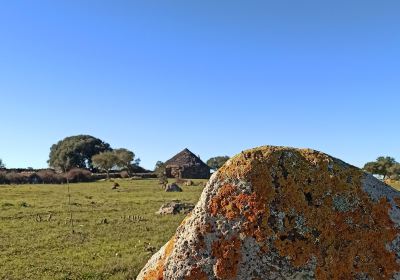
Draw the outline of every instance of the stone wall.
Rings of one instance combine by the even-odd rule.
[[[166,169],[166,173],[167,177],[173,178],[192,179],[208,179],[210,176],[210,169],[206,166],[198,165],[200,166],[167,166]]]

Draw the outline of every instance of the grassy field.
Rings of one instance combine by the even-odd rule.
[[[74,230],[73,234],[70,226],[67,185],[40,185],[0,186],[0,279],[134,279],[149,257],[157,250],[172,236],[184,215],[168,216],[161,216],[154,214],[163,203],[176,199],[186,202],[196,203],[203,188],[198,186],[184,187],[183,193],[165,193],[154,180],[119,180],[120,188],[116,190],[111,190],[112,182],[101,182],[70,185]],[[391,182],[395,188],[400,189],[400,182]]]
[[[389,183],[394,189],[395,187],[395,189],[400,191],[400,181],[390,181]]]
[[[72,234],[69,217],[67,185],[40,185],[0,186],[0,279],[134,279],[154,250],[158,250],[172,235],[185,215],[162,216],[154,214],[163,203],[176,199],[186,202],[196,203],[203,188],[198,186],[184,187],[183,193],[165,193],[154,179],[148,180],[119,180],[120,187],[117,191],[111,189],[112,183],[105,182],[70,184],[74,230]]]

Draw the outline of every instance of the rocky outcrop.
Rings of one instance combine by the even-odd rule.
[[[137,280],[170,279],[302,279],[400,279],[400,194],[396,191],[363,171],[330,156],[313,150],[266,146],[243,152],[230,160],[213,176],[205,188],[197,205],[188,217],[183,221],[170,241],[153,256],[138,276]]]

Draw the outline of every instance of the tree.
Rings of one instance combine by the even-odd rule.
[[[156,165],[155,166],[154,171],[156,174],[159,180],[159,184],[163,185],[164,186],[168,183],[168,179],[166,175],[166,170],[165,163],[161,161],[157,161]]]
[[[364,165],[363,169],[368,172],[372,174],[378,174],[379,172],[379,166],[377,162],[368,162]]]
[[[141,159],[139,158],[135,159],[134,160],[133,166],[134,164],[134,166],[139,167],[140,165]]]
[[[92,168],[92,158],[93,156],[102,152],[109,151],[111,150],[110,145],[106,143],[99,139],[89,135],[78,135],[76,136],[67,137],[52,146],[50,150],[49,158],[48,162],[49,166],[54,168],[59,169],[65,172],[73,168]]]
[[[218,170],[229,158],[228,156],[216,156],[218,157],[213,157],[211,158],[207,161],[207,165],[212,169],[214,170]]]
[[[1,158],[0,161],[0,168],[5,168],[5,165],[3,161],[2,160]]]
[[[114,167],[118,166],[121,162],[120,158],[115,151],[107,151],[100,153],[93,156],[92,159],[94,166],[102,170],[106,171],[107,175],[107,179],[109,179],[109,171]]]
[[[160,161],[157,161],[155,166],[154,171],[156,173],[160,172],[162,170],[163,173],[165,170],[165,166],[164,162]]]
[[[398,163],[397,163],[393,165],[388,169],[388,176],[391,178],[389,179],[400,180],[400,164]]]
[[[134,161],[135,154],[131,151],[128,150],[124,148],[119,148],[121,149],[115,149],[114,152],[117,156],[119,159],[119,163],[116,165],[119,167],[124,168],[128,168],[131,166],[133,159]]]
[[[380,175],[383,176],[383,180],[384,180],[390,175],[391,169],[394,165],[398,164],[393,157],[389,157],[387,156],[385,157],[381,156],[376,159],[376,161],[366,163],[363,168],[366,171],[376,175]]]
[[[116,165],[118,167],[122,169],[124,169],[124,168],[131,174],[134,169],[134,167],[139,166],[140,161],[139,157],[138,159],[135,159],[135,154],[131,151],[124,148],[119,148],[121,149],[115,149],[114,151],[120,160],[119,161]]]

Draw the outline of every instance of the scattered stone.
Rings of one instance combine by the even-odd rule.
[[[371,175],[328,155],[313,150],[266,146],[243,152],[231,159],[214,174],[205,188],[197,205],[178,228],[173,238],[152,257],[140,273],[136,280],[162,279],[167,280],[201,279],[390,279],[400,279],[400,193],[396,191]]]
[[[113,185],[112,189],[117,189],[119,186],[120,185],[116,182],[114,182]]]
[[[165,192],[182,192],[182,190],[177,184],[173,183],[171,184],[169,184],[164,188]]]
[[[194,206],[194,204],[188,203],[183,203],[179,201],[174,201],[162,205],[159,210],[156,214],[166,215],[167,214],[173,214],[173,215],[177,214],[182,213],[186,214],[193,210]]]
[[[194,184],[195,183],[191,180],[187,180],[184,184],[186,186],[193,186]]]

